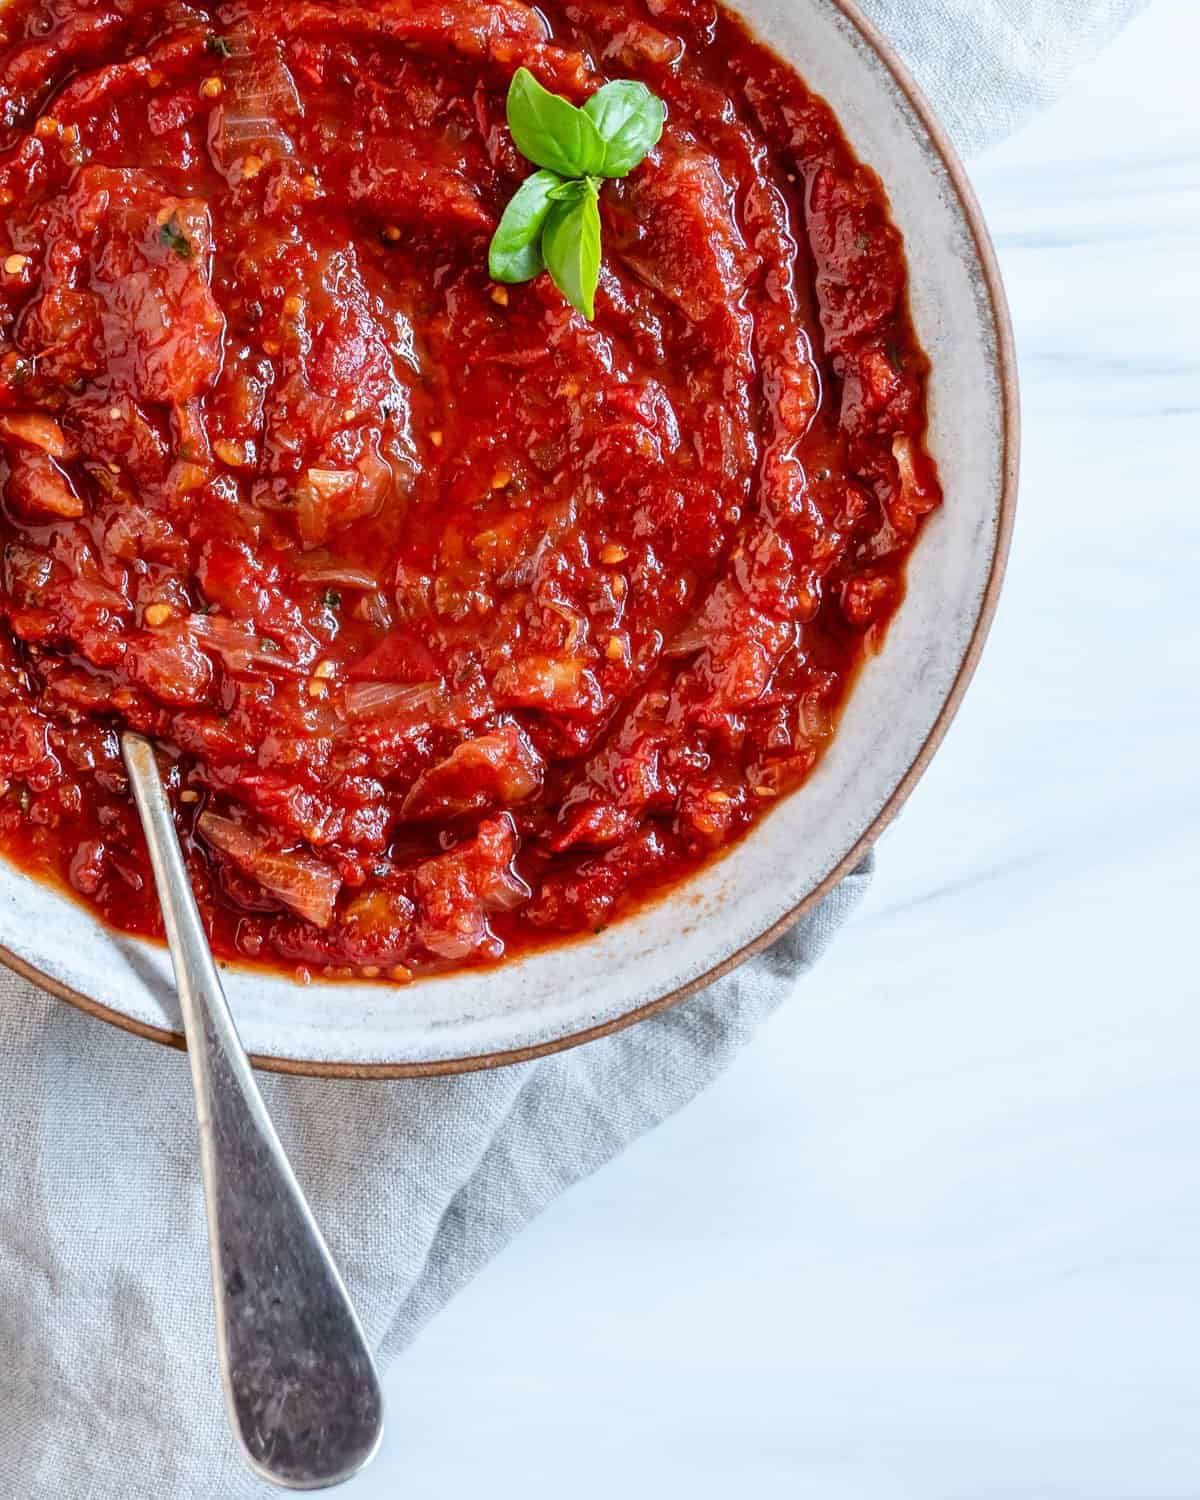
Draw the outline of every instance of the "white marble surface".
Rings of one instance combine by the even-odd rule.
[[[1195,81],[1200,15],[1196,0],[1159,0],[1051,113],[972,166],[1006,274],[1021,354],[1025,424],[1024,486],[1007,591],[982,668],[948,741],[881,852],[881,870],[866,908],[820,971],[718,1087],[551,1210],[442,1314],[389,1376],[392,1428],[376,1467],[342,1492],[350,1500],[652,1497],[869,1500],[1194,1500],[1200,1493],[1200,910],[1200,291],[1200,120]]]

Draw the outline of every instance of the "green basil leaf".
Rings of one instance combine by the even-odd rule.
[[[592,119],[566,99],[546,90],[526,68],[520,67],[513,76],[507,98],[507,119],[513,139],[519,151],[531,161],[564,177],[575,177],[599,172],[605,155],[605,145]]]
[[[559,186],[553,189],[548,195],[552,202],[571,202],[590,192],[598,192],[599,180],[588,177],[571,179],[561,182]]]
[[[590,320],[594,314],[594,298],[598,280],[601,251],[601,229],[596,191],[589,185],[589,191],[572,201],[555,203],[552,207],[543,231],[541,248],[546,267],[559,290],[575,308]]]
[[[630,80],[617,80],[603,86],[586,101],[584,111],[593,121],[605,144],[605,153],[601,172],[608,177],[624,176],[634,169],[661,137],[665,118],[664,103],[642,83]]]
[[[524,282],[538,275],[544,268],[539,242],[554,192],[562,185],[562,179],[553,171],[541,170],[526,178],[507,206],[489,246],[489,273],[494,281],[512,283]]]

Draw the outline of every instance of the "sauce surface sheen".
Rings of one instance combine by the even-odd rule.
[[[407,978],[602,927],[722,850],[813,770],[864,653],[876,647],[902,595],[904,561],[940,491],[924,447],[926,362],[910,330],[903,250],[878,179],[855,160],[826,105],[728,13],[704,0],[574,0],[530,7],[513,0],[270,0],[215,6],[135,0],[15,0],[0,26],[0,846],[30,872],[67,884],[114,926],[157,935],[162,927],[116,737],[128,725],[156,738],[200,905],[218,953],[319,975]],[[667,103],[664,138],[634,173],[601,189],[604,255],[593,323],[573,312],[547,278],[502,289],[487,279],[487,245],[503,207],[529,170],[505,127],[505,92],[518,65],[579,104],[608,78],[640,78]]]

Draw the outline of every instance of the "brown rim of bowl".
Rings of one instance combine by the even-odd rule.
[[[1003,408],[1003,482],[995,545],[990,572],[968,648],[946,700],[918,754],[873,822],[827,876],[799,903],[755,939],[699,977],[615,1019],[548,1042],[522,1048],[430,1062],[364,1064],[310,1061],[251,1054],[251,1062],[260,1069],[292,1075],[365,1080],[390,1080],[471,1072],[532,1060],[609,1035],[674,1006],[762,951],[816,904],[859,863],[900,810],[933,757],[957,711],[976,668],[994,616],[1005,571],[1015,517],[1020,429],[1016,356],[1010,317],[996,256],[979,205],[957,152],[899,55],[853,0],[830,0],[855,27],[888,68],[942,161],[962,208],[984,278],[997,337],[997,352]],[[183,1035],[131,1019],[50,977],[0,944],[0,963],[91,1016],[145,1039],[184,1050]]]

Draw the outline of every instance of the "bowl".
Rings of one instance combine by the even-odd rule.
[[[882,652],[865,664],[829,750],[803,789],[776,805],[731,852],[656,903],[585,941],[572,941],[499,966],[423,980],[407,987],[351,982],[303,985],[280,975],[229,965],[224,980],[243,1041],[263,1068],[329,1076],[388,1077],[461,1071],[527,1059],[624,1027],[684,998],[768,945],[858,862],[902,804],[933,756],[975,669],[1000,588],[1015,505],[1018,415],[1014,352],[1001,282],[980,212],[954,150],[893,50],[848,0],[739,0],[733,8],[831,104],[857,155],[881,175],[906,244],[912,313],[919,340],[931,359],[928,446],[939,467],[947,502],[927,523],[909,562],[907,596],[889,629]],[[0,957],[20,973],[99,1018],[160,1042],[182,1045],[181,1026],[166,948],[108,930],[80,905],[0,861]]]

